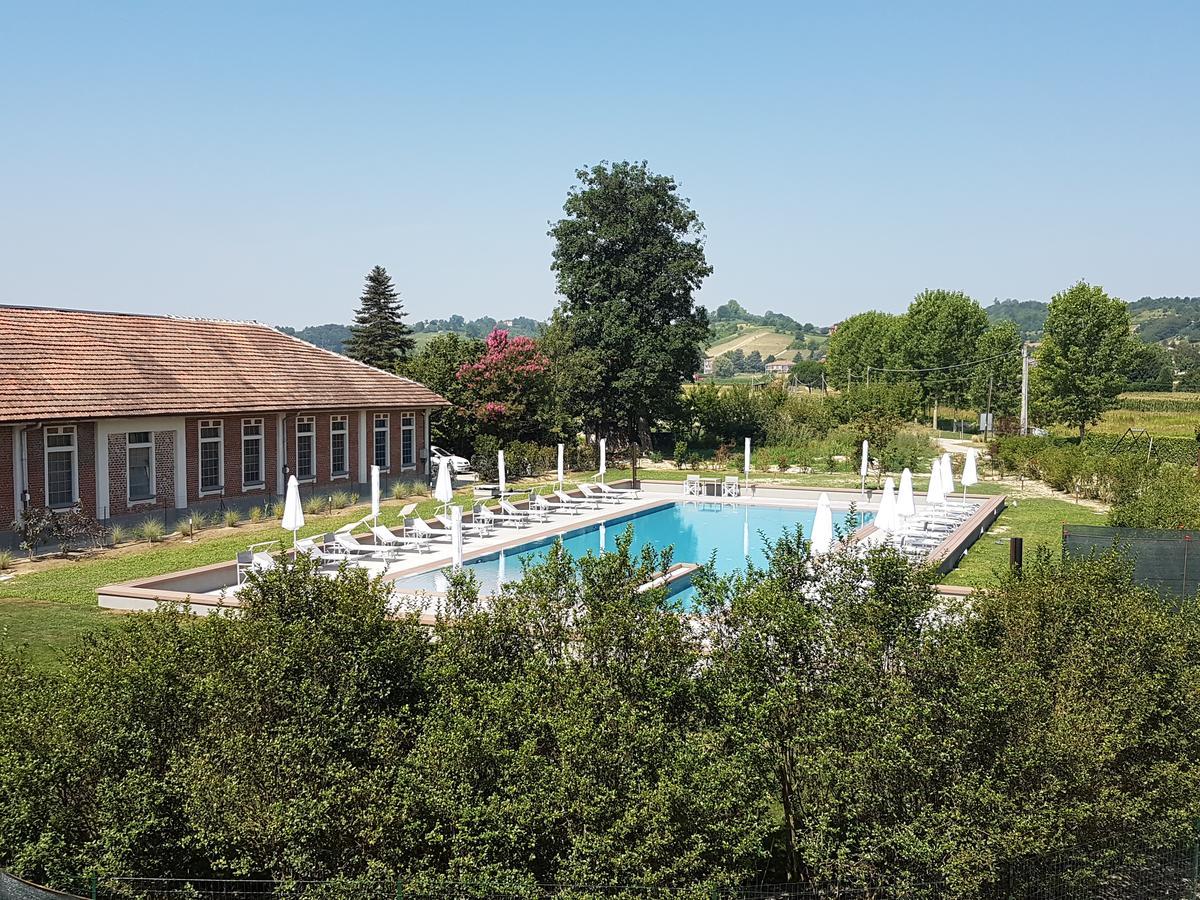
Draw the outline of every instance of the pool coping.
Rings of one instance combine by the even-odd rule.
[[[504,529],[503,540],[489,540],[469,547],[463,558],[465,562],[534,542],[549,542],[563,534],[638,515],[681,500],[724,504],[811,508],[822,493],[828,495],[835,511],[855,506],[869,512],[878,509],[877,492],[848,489],[750,485],[749,493],[738,497],[700,497],[682,494],[683,482],[643,479],[638,483],[646,495],[639,499],[603,504],[598,509],[581,511],[579,515],[550,514],[550,521],[525,528]],[[228,561],[103,586],[96,591],[99,607],[124,611],[148,611],[163,605],[181,605],[197,615],[236,614],[242,607],[235,595],[211,593],[236,584],[237,563]],[[966,499],[978,503],[980,509],[929,553],[928,560],[937,562],[940,572],[949,571],[1003,510],[1007,498],[1003,495],[966,495]],[[443,544],[425,558],[412,557],[409,564],[394,570],[389,566],[379,577],[390,583],[446,567],[450,561],[449,547]],[[435,601],[444,599],[445,593],[420,590],[400,592],[399,596],[410,599],[420,597]],[[849,536],[846,543],[855,543],[874,534],[874,525],[866,524]],[[213,585],[207,589],[173,590],[171,583],[194,583]],[[421,622],[429,624],[436,620],[437,612],[420,611]],[[614,486],[631,485],[630,480],[612,482]],[[514,505],[524,509],[528,502],[522,500]],[[365,545],[374,544],[373,539],[359,541]],[[666,581],[674,580],[668,571]]]

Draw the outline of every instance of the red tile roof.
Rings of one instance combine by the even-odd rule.
[[[7,306],[0,305],[0,422],[197,413],[269,412],[338,407],[429,407],[449,405],[443,398],[420,384],[314,346],[259,323]]]

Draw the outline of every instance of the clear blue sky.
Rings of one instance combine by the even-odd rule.
[[[713,274],[700,297],[711,308],[733,296],[755,311],[771,308],[823,324],[864,308],[900,309],[925,286],[963,289],[984,303],[1002,297],[1043,298],[1083,276],[1122,296],[1200,294],[1200,71],[1200,3],[715,4],[679,3],[78,4],[4,3],[0,35],[0,302],[251,318],[293,325],[350,320],[364,273],[377,262],[393,273],[413,317],[547,315],[555,301],[546,223],[557,217],[577,167],[604,159],[642,159],[677,178],[705,222]]]

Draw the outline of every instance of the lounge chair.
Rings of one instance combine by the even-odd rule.
[[[426,520],[419,516],[415,516],[408,520],[408,524],[406,530],[410,536],[429,542],[440,539],[451,540],[451,535],[449,530],[433,528]]]
[[[333,543],[328,549],[334,553],[339,555],[344,559],[356,559],[379,555],[380,548],[370,545],[364,545],[360,543],[350,534],[340,532],[335,534]]]
[[[532,508],[523,510],[518,508],[509,501],[501,499],[499,505],[504,514],[514,518],[524,516],[529,522],[538,521],[548,521],[549,516],[545,511]]]
[[[462,526],[464,538],[469,537],[488,537],[491,533],[491,529],[489,525],[482,521],[478,522],[474,521],[462,520]],[[453,523],[451,516],[444,514],[438,514],[433,517],[443,526],[447,533],[452,533]]]
[[[607,503],[620,503],[622,498],[597,491],[594,492],[588,484],[580,483],[577,487],[584,497],[595,501]]]
[[[523,515],[515,517],[503,512],[499,513],[481,504],[475,508],[473,517],[475,521],[487,523],[490,527],[496,527],[502,525],[514,525],[518,527],[526,527],[529,523],[528,517]]]
[[[557,512],[573,515],[577,514],[579,507],[577,504],[565,503],[560,500],[551,501],[543,495],[533,494],[530,500],[530,505],[542,510],[547,513],[553,513]]]
[[[419,552],[423,552],[428,546],[428,540],[420,537],[398,536],[384,525],[373,526],[370,530],[375,539],[376,545],[392,551],[397,551],[408,548],[415,548]]]
[[[599,501],[594,497],[575,497],[560,489],[553,490],[554,495],[560,502],[574,507],[595,509],[599,508]]]
[[[589,486],[603,494],[614,496],[619,498],[640,499],[641,493],[640,489],[636,488],[617,488],[602,482],[597,482]]]

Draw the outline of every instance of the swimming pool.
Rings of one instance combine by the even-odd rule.
[[[810,534],[815,517],[815,508],[691,501],[679,501],[544,538],[466,561],[463,566],[474,574],[484,595],[495,593],[498,585],[521,578],[523,565],[537,561],[554,541],[562,539],[565,549],[578,559],[587,553],[614,549],[616,538],[632,523],[634,533],[632,552],[637,554],[646,543],[661,551],[673,546],[673,562],[707,563],[715,550],[715,570],[722,575],[744,568],[748,556],[757,566],[766,564],[765,539],[776,540],[786,528],[802,526],[805,534]],[[446,590],[446,572],[440,569],[396,580],[396,587],[403,592],[441,592]],[[846,527],[846,512],[834,511],[834,523]],[[859,525],[869,522],[874,514],[859,512]],[[681,598],[686,602],[690,589],[681,584]]]

